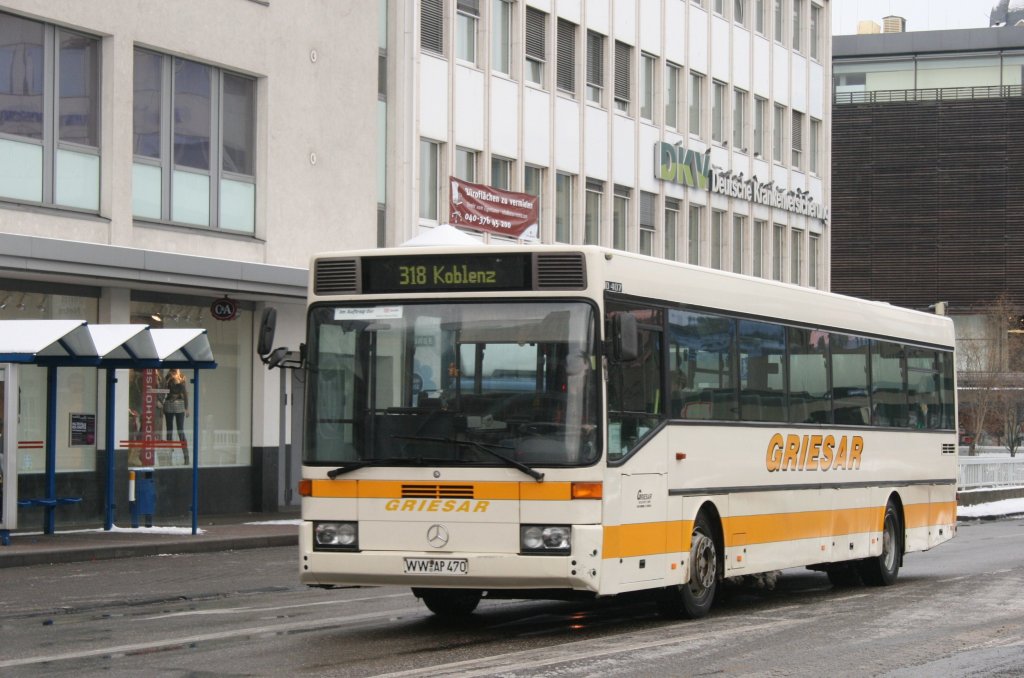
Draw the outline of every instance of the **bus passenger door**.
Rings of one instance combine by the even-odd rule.
[[[620,585],[662,579],[668,574],[668,566],[667,479],[664,473],[642,473],[631,475],[623,475],[621,479],[620,516],[617,547]]]

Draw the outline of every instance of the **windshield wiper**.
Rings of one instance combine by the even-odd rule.
[[[372,459],[363,461],[354,461],[348,462],[341,466],[326,473],[330,479],[334,479],[338,476],[365,467],[389,465],[400,466],[421,466],[431,464],[442,464],[452,460],[418,456],[420,457]],[[415,437],[416,440],[425,440],[421,437]],[[391,436],[389,437],[396,438],[401,436]],[[436,439],[428,439],[432,442]],[[442,442],[450,442],[447,439]],[[442,441],[440,438],[435,441]]]
[[[388,458],[384,459],[375,459],[360,461],[355,461],[347,462],[335,469],[328,471],[327,476],[333,480],[338,476],[358,469],[370,466],[375,466],[401,463],[408,460],[396,458]]]
[[[463,440],[452,438],[413,435],[393,435],[392,438],[396,439],[429,442],[436,442],[468,446],[488,454],[534,478],[538,482],[543,482],[544,473],[537,471],[529,466],[506,456],[497,451],[497,449],[513,449],[506,447],[492,446],[472,440]]]

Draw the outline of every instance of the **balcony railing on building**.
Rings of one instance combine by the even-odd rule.
[[[835,91],[833,100],[836,105],[875,103],[897,103],[931,101],[945,101],[996,98],[1010,98],[1024,96],[1024,84],[1005,85],[932,88],[863,91]]]

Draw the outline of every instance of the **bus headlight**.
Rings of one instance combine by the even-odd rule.
[[[314,522],[314,550],[358,550],[358,522]]]
[[[571,552],[571,527],[554,525],[521,525],[521,537],[520,542],[522,554],[542,554],[565,555]]]

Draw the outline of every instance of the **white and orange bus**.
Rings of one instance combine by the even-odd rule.
[[[406,585],[440,616],[469,615],[482,597],[559,598],[650,591],[668,616],[698,617],[707,613],[722,579],[803,566],[826,571],[834,581],[858,578],[871,585],[893,584],[906,552],[930,549],[955,535],[956,421],[953,326],[948,318],[784,284],[591,246],[482,246],[375,250],[318,255],[312,261],[308,318],[300,555],[301,580],[310,585]]]

